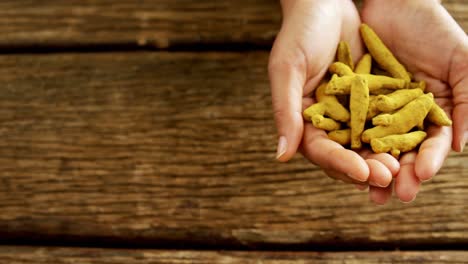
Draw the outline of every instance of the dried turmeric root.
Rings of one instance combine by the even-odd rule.
[[[391,52],[385,45],[375,32],[366,24],[362,24],[360,28],[361,35],[365,44],[372,56],[382,69],[390,73],[393,77],[404,80],[410,82],[411,78],[405,68],[394,56]]]
[[[346,65],[353,71],[354,67],[353,58],[352,60],[351,51],[348,43],[344,41],[341,41],[338,46],[337,51],[337,61],[345,64]]]
[[[377,100],[377,96],[375,95],[370,95],[369,101],[369,105],[367,115],[366,120],[373,120],[371,119],[376,116],[381,113],[380,112],[378,109],[376,104]]]
[[[304,111],[304,118],[311,121],[315,127],[328,131],[328,136],[331,140],[354,149],[360,148],[365,144],[369,144],[373,151],[377,153],[383,153],[390,152],[393,156],[398,157],[400,153],[409,151],[417,147],[426,137],[426,133],[422,131],[409,132],[415,129],[424,130],[425,120],[439,126],[450,126],[452,122],[443,109],[436,104],[431,93],[425,94],[426,85],[425,81],[412,82],[412,76],[383,43],[371,28],[364,24],[360,28],[362,37],[370,53],[363,56],[354,67],[349,46],[345,41],[340,43],[337,50],[337,61],[330,65],[329,70],[332,76],[328,83],[322,83],[316,91],[315,96],[318,102]],[[374,59],[380,68],[372,66]]]
[[[376,106],[379,111],[384,112],[391,112],[398,109],[402,107],[424,93],[421,89],[404,89],[402,90],[398,90],[390,94],[384,95],[378,95],[376,99]]]
[[[382,114],[373,118],[372,122],[375,127],[365,130],[362,134],[361,138],[363,142],[368,143],[373,139],[395,134],[401,134],[406,133],[423,122],[432,107],[434,103],[432,92],[427,94],[422,95],[415,99],[393,114]]]
[[[361,139],[361,135],[364,130],[367,114],[369,103],[369,92],[367,80],[360,76],[361,75],[356,75],[351,85],[350,102],[351,124],[350,123],[351,133],[351,149],[358,149],[362,147]]]
[[[426,86],[426,82],[424,81],[420,81],[418,82],[412,82],[410,83],[408,88],[411,89],[420,89],[424,92],[425,92]]]
[[[373,138],[370,143],[372,150],[376,153],[385,153],[389,152],[396,158],[398,158],[401,152],[406,152],[410,151],[419,145],[426,137],[426,132],[422,131],[417,131],[409,133],[398,135],[393,135],[387,136],[380,138]]]
[[[337,121],[343,122],[347,122],[350,118],[350,114],[348,110],[342,105],[338,101],[336,97],[332,95],[327,95],[324,91],[327,85],[328,84],[324,82],[317,88],[316,93],[316,98],[318,102],[305,109],[303,113],[304,117],[312,122],[315,127],[329,131],[336,130],[340,128],[340,123]],[[325,116],[331,117],[329,118],[323,116]]]
[[[382,88],[397,89],[403,89],[408,87],[409,83],[403,80],[384,76],[379,76],[368,74],[360,74],[358,75],[367,80],[368,84],[369,92],[373,94],[373,92]],[[343,94],[349,94],[352,81],[353,81],[354,76],[350,75],[346,75],[341,77],[334,75],[328,84],[325,91],[328,94],[334,95]]]
[[[328,133],[328,137],[332,140],[342,145],[346,145],[350,144],[351,140],[351,129],[347,128],[348,129],[335,130]]]
[[[452,122],[446,114],[444,110],[439,106],[435,103],[434,104],[429,113],[428,114],[427,119],[432,123],[439,126],[451,126],[452,124]]]
[[[358,74],[369,74],[371,73],[372,65],[372,58],[370,54],[364,54],[357,64],[354,70],[355,73]]]
[[[334,62],[331,66],[330,64],[329,70],[330,72],[338,75],[339,76],[353,76],[354,74],[350,67],[345,64],[341,62]]]

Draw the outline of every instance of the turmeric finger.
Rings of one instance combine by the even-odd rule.
[[[385,45],[375,32],[366,24],[362,24],[360,27],[361,36],[365,44],[372,56],[382,69],[390,73],[393,77],[405,80],[410,83],[411,79],[405,68],[394,56],[391,52]]]
[[[409,87],[407,88],[412,89],[416,89],[416,88],[420,89],[424,92],[426,88],[426,82],[424,81],[420,81],[418,82],[413,82],[409,83]]]
[[[394,92],[395,90],[396,89],[383,88],[379,88],[381,89],[374,90],[373,89],[371,93],[374,95],[386,95]]]
[[[376,75],[382,76],[393,77],[391,74],[386,71],[383,70],[377,67],[373,67],[371,71],[371,74]]]
[[[439,126],[450,126],[452,125],[452,121],[450,119],[447,115],[445,111],[436,103],[435,102],[428,114],[427,118],[430,122]]]
[[[394,134],[401,134],[406,133],[422,122],[432,107],[434,103],[432,92],[420,96],[409,103],[393,114],[387,114],[376,117],[372,120],[378,120],[379,125],[364,131],[361,138],[363,142],[368,143],[374,138],[379,138]]]
[[[315,115],[311,117],[312,125],[313,123],[314,127],[328,131],[330,131],[337,130],[341,128],[341,124],[338,122],[330,118],[327,118],[322,115]]]
[[[369,103],[369,92],[367,80],[360,76],[361,75],[356,75],[351,86],[350,101],[351,125],[351,149],[358,149],[362,147],[361,139],[361,135],[364,130],[367,114]]]
[[[370,95],[369,100],[369,106],[368,108],[366,120],[370,120],[379,114],[380,112],[378,109],[376,104],[377,100],[377,96],[373,95]]]
[[[351,129],[347,128],[349,129],[345,129],[330,131],[328,134],[329,139],[330,139],[342,145],[346,145],[350,144],[351,140]]]
[[[368,74],[356,74],[367,80],[368,84],[369,92],[371,93],[382,88],[397,89],[402,89],[407,88],[408,84],[406,81],[389,77],[372,75]],[[325,92],[330,95],[343,94],[349,94],[350,90],[351,84],[355,76],[347,76],[338,77],[337,75],[333,75],[326,88]]]
[[[416,131],[410,133],[398,135],[390,135],[385,137],[372,139],[370,144],[372,149],[375,153],[385,153],[390,152],[397,159],[401,152],[407,152],[412,150],[418,146],[426,137],[427,134],[423,131]]]
[[[357,74],[369,74],[371,73],[372,63],[372,58],[370,54],[366,54],[362,56],[362,57],[359,61],[355,67],[354,72]]]
[[[311,120],[311,117],[317,114],[320,115],[325,115],[337,121],[343,122],[347,122],[350,118],[349,112],[344,106],[340,104],[336,97],[337,96],[329,95],[325,94],[325,90],[327,86],[327,83],[322,83],[317,89],[315,95],[318,103],[314,104],[305,110],[303,114],[306,119]]]
[[[349,66],[341,62],[334,62],[331,66],[330,64],[329,70],[330,72],[338,75],[339,76],[352,75],[350,76],[354,75],[354,73]]]
[[[392,114],[382,114],[375,116],[372,120],[372,124],[375,126],[387,126],[391,125],[394,121],[394,118]]]
[[[384,112],[390,112],[398,109],[402,107],[411,101],[423,94],[423,91],[420,89],[405,89],[401,90],[397,90],[390,94],[386,95],[378,95],[376,99],[376,105],[379,111]]]
[[[348,43],[344,41],[341,41],[338,46],[337,51],[337,61],[346,64],[353,72],[354,66],[354,65],[351,54],[351,51]]]

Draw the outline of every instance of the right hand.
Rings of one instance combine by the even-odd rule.
[[[367,182],[374,186],[384,187],[390,183],[399,170],[399,162],[389,154],[372,154],[368,151],[357,152],[345,148],[328,138],[325,131],[315,128],[309,123],[304,124],[302,113],[303,109],[313,103],[311,96],[335,58],[336,49],[340,40],[347,41],[350,45],[354,60],[360,58],[364,52],[359,32],[360,20],[359,15],[354,4],[351,0],[282,0],[283,14],[283,24],[272,49],[269,62],[269,71],[275,120],[279,136],[277,159],[283,162],[287,161],[300,149],[304,156],[313,163],[321,167],[332,178],[364,186]],[[389,197],[376,197],[370,196],[373,201],[380,204],[385,202]]]

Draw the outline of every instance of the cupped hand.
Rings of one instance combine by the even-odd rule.
[[[418,152],[411,152],[402,156],[400,160],[400,170],[395,180],[395,191],[400,200],[407,202],[412,201],[416,196],[419,190],[421,182],[432,178],[440,169],[451,147],[456,151],[461,152],[466,142],[468,135],[468,74],[468,39],[465,33],[438,1],[434,0],[365,0],[362,12],[362,20],[375,30],[401,63],[407,66],[408,71],[414,73],[415,80],[425,80],[427,84],[427,91],[434,94],[437,103],[450,113],[453,121],[453,127],[427,127],[428,137],[420,147]],[[371,197],[386,197],[393,191],[389,188],[371,188]]]
[[[359,15],[354,4],[351,0],[285,0],[282,1],[283,17],[282,26],[272,49],[269,64],[269,71],[275,120],[279,135],[277,159],[284,162],[290,159],[299,149],[311,162],[320,166],[330,177],[363,186],[367,183],[376,186],[387,186],[399,170],[399,162],[388,154],[375,155],[365,151],[358,153],[354,151],[345,149],[340,145],[328,139],[326,133],[322,130],[314,128],[310,123],[304,124],[302,110],[312,103],[311,95],[327,71],[329,66],[334,60],[337,46],[340,40],[348,41],[354,59],[360,58],[364,52],[359,32],[360,20]],[[376,202],[382,203],[382,197],[377,197]]]

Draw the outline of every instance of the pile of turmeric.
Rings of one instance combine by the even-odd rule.
[[[332,78],[326,78],[315,91],[316,103],[307,108],[303,113],[305,119],[312,122],[315,127],[328,131],[329,138],[352,149],[360,149],[367,143],[375,153],[390,153],[397,159],[401,153],[410,151],[418,147],[427,136],[424,127],[425,122],[430,122],[439,126],[451,126],[452,122],[443,109],[436,104],[432,93],[425,93],[426,85],[424,81],[414,82],[411,74],[406,69],[395,57],[373,30],[367,24],[361,24],[360,33],[369,53],[364,55],[354,66],[349,46],[346,42],[340,42],[337,51],[337,60],[328,68]],[[373,65],[374,60],[378,65]]]

